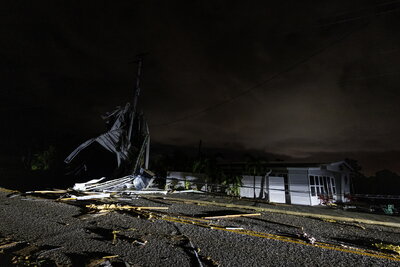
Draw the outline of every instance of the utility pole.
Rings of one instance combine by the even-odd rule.
[[[131,121],[129,130],[128,135],[129,138],[132,138],[131,133],[132,135],[132,130],[134,118],[136,115],[137,104],[140,93],[140,84],[142,69],[143,59],[143,55],[145,54],[140,54],[138,55],[137,56],[137,60],[135,61],[134,62],[138,64],[137,70],[136,83],[134,90],[133,97],[133,102],[131,116]]]
[[[136,56],[137,58],[138,59],[134,62],[138,64],[137,69],[136,84],[134,90],[134,96],[132,108],[131,118],[131,122],[129,132],[128,134],[129,138],[132,138],[131,134],[132,134],[133,123],[137,113],[137,104],[141,89],[140,86],[142,71],[143,61],[143,57],[147,54],[145,53]],[[139,124],[145,131],[145,136],[142,145],[141,144],[141,150],[138,155],[138,161],[136,162],[139,162],[141,157],[144,156],[144,164],[146,169],[148,169],[149,160],[150,140],[150,136],[148,127],[147,123],[143,120]],[[145,155],[143,155],[143,151],[142,149],[145,149]],[[136,171],[137,165],[136,163],[134,171]]]
[[[136,83],[134,95],[133,110],[134,113],[136,113],[137,103],[140,92],[140,86],[141,74],[142,70],[143,58],[144,54],[139,54],[138,56],[137,54],[137,59],[136,63],[138,64],[137,71]]]

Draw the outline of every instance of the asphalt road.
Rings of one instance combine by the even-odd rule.
[[[89,212],[85,205],[95,202],[72,201],[65,203],[55,201],[51,199],[11,194],[4,190],[0,190],[0,266],[37,264],[44,266],[81,266],[85,265],[100,266],[281,266],[400,266],[400,258],[394,253],[379,250],[372,244],[381,242],[400,245],[400,228],[372,225],[338,222],[330,222],[312,218],[267,212],[261,212],[260,216],[212,220],[205,220],[201,217],[240,213],[255,213],[248,210],[187,203],[162,199],[140,199],[125,200],[125,204],[136,206],[147,206],[168,207],[168,210],[138,211],[116,211],[104,213]],[[313,245],[304,237],[303,232],[317,240]],[[309,211],[319,211],[308,206]],[[272,208],[279,209],[279,205]]]

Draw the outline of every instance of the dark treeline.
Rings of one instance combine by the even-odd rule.
[[[353,180],[354,193],[359,194],[384,195],[400,195],[400,176],[397,174],[389,170],[382,170],[377,172],[374,176],[367,177],[363,175],[357,175]]]
[[[116,167],[115,156],[103,149],[95,147],[84,152],[81,156],[88,165],[92,167],[89,171],[91,177],[77,177],[72,173],[67,174],[73,166],[65,166],[63,160],[79,142],[67,137],[68,142],[62,146],[45,145],[27,146],[12,157],[8,154],[7,161],[1,160],[1,171],[3,177],[0,186],[12,187],[16,184],[29,188],[71,186],[77,182],[108,175]],[[208,151],[201,149],[181,149],[174,147],[163,147],[155,149],[150,158],[150,170],[154,172],[158,178],[162,179],[166,177],[168,171],[178,171],[200,173],[204,173],[217,183],[225,182],[235,178],[225,174],[219,166],[218,161],[240,160],[247,163],[244,172],[252,174],[257,171],[257,175],[263,175],[263,169],[259,168],[260,162],[267,162],[274,158],[269,155],[255,155],[247,153],[221,153],[216,150]],[[354,174],[352,178],[352,194],[384,195],[400,195],[400,176],[396,173],[389,170],[382,170],[371,176],[365,176],[362,172],[362,168],[355,159],[345,159],[354,170]],[[80,162],[78,157],[76,164]]]
[[[353,186],[352,191],[353,194],[359,194],[382,195],[400,195],[400,176],[397,174],[389,170],[382,170],[378,171],[375,175],[371,176],[365,176],[362,172],[362,166],[360,166],[356,160],[352,159],[346,159],[347,162],[354,170],[352,181]]]

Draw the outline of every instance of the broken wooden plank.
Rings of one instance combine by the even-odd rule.
[[[247,214],[233,214],[218,216],[203,217],[203,219],[216,219],[233,218],[241,217],[254,216],[259,216],[262,214],[260,213],[255,213],[249,214],[245,213]]]
[[[101,205],[89,204],[91,205],[86,205],[87,208],[93,209],[101,211],[105,211],[122,210],[151,210],[155,209],[160,210],[167,210],[168,208],[169,207],[164,207],[144,206],[135,206],[123,205],[109,204],[105,204]]]
[[[68,190],[38,190],[36,191],[29,191],[25,193],[27,194],[63,194],[68,192]]]
[[[111,194],[109,193],[95,193],[97,194],[92,194],[83,196],[79,196],[71,195],[71,196],[67,198],[62,198],[58,200],[62,201],[77,200],[85,200],[96,199],[107,198],[111,197]]]
[[[388,250],[396,253],[400,255],[400,246],[398,245],[388,244],[380,243],[376,243],[372,245],[374,246],[381,250]]]
[[[243,209],[246,210],[250,210],[264,212],[269,212],[297,216],[301,216],[311,218],[316,218],[320,219],[322,218],[348,222],[359,223],[374,225],[388,226],[391,227],[400,228],[400,223],[395,222],[379,221],[360,218],[345,217],[341,216],[336,216],[320,214],[310,213],[294,211],[282,210],[267,208],[257,207],[244,205],[223,203],[199,200],[192,200],[179,198],[163,197],[162,200],[185,202],[193,204],[200,204],[214,206]]]
[[[142,207],[134,207],[138,210],[151,210],[155,209],[160,210],[166,210],[170,208],[168,207],[150,207],[152,206],[147,207],[143,206],[145,207],[140,206]]]
[[[107,256],[101,257],[104,259],[113,259],[119,257],[119,255],[109,255],[111,256]]]
[[[225,227],[225,229],[230,230],[244,230],[244,228],[240,227]]]
[[[17,246],[17,245],[25,243],[26,242],[20,242],[16,241],[18,242],[12,242],[5,244],[0,245],[0,251],[7,249],[9,249]]]
[[[273,221],[274,220],[268,220],[260,218],[251,218],[251,219],[264,222],[276,224],[289,227],[294,228],[300,229],[303,230],[303,227],[302,226],[298,226],[286,223]]]

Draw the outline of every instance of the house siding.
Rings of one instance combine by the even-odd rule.
[[[308,175],[308,169],[289,169],[289,187],[291,204],[305,205],[309,205],[311,204],[310,195],[310,191]]]
[[[240,195],[241,197],[252,198],[259,198],[261,190],[266,190],[265,188],[261,188],[262,186],[262,176],[255,176],[255,181],[256,183],[254,185],[254,176],[252,176],[244,175],[242,179],[242,185],[240,188]]]

